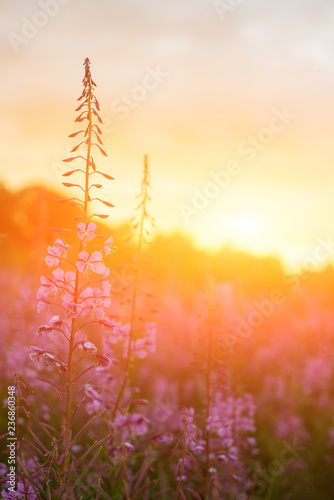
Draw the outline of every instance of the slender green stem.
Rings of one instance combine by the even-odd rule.
[[[75,336],[77,329],[77,318],[73,317],[71,323],[70,342],[69,347],[67,368],[68,366],[67,393],[65,421],[64,448],[64,455],[62,471],[68,473],[69,469],[69,439],[71,427],[72,399],[73,379],[73,355],[75,343]],[[87,216],[89,197],[89,172],[91,151],[92,133],[92,117],[91,106],[92,92],[91,83],[89,83],[88,96],[88,112],[87,116],[88,122],[87,155],[86,158],[85,181],[85,190],[84,211],[83,220],[85,224],[87,221]],[[78,269],[76,269],[76,273],[74,291],[73,302],[77,305],[79,294],[79,280],[80,278]],[[78,254],[82,251],[83,245],[83,241],[81,240]]]

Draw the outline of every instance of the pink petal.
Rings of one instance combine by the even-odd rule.
[[[87,261],[89,260],[90,255],[84,250],[82,250],[79,254],[79,259],[86,262]]]

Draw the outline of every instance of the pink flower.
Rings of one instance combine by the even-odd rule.
[[[34,346],[30,346],[30,350],[31,352],[29,356],[31,360],[37,359],[39,362],[43,362],[46,366],[52,365],[50,364],[55,363],[60,373],[67,371],[67,367],[64,363],[57,361],[55,356],[52,354],[46,352],[42,349],[38,348]]]
[[[151,323],[147,323],[146,325],[144,337],[135,341],[134,345],[134,349],[138,358],[143,359],[147,356],[148,352],[153,354],[156,350],[156,342],[155,338],[156,334],[155,322]]]
[[[58,239],[55,241],[56,247],[57,245],[62,253],[60,254],[65,257],[67,255],[67,251],[70,247],[71,246],[67,244],[62,241],[63,240]]]
[[[103,274],[105,271],[105,265],[101,262],[102,258],[102,252],[96,251],[91,254],[89,254],[84,250],[79,253],[79,260],[76,264],[77,269],[85,275],[85,276],[89,276],[90,272],[94,272],[98,274]]]
[[[48,338],[48,336],[51,332],[52,331],[52,327],[44,325],[41,325],[38,329],[36,333],[37,336],[41,336],[47,338]]]
[[[21,498],[28,498],[31,500],[37,500],[38,498],[34,491],[33,487],[29,484],[25,483],[25,485],[22,481],[18,481],[17,484],[17,491],[12,492],[11,490],[8,494],[4,489],[2,492],[2,499],[7,500],[13,500]]]
[[[60,259],[61,253],[60,249],[55,246],[48,246],[47,250],[48,252],[48,254],[46,258],[45,259],[46,264],[50,267],[57,266],[60,264]]]
[[[105,255],[109,255],[111,253],[115,253],[118,247],[112,246],[113,241],[113,237],[111,235],[105,242],[103,246],[103,249],[105,253]]]
[[[72,301],[67,301],[65,300],[62,304],[63,307],[65,308],[67,316],[75,318],[80,314],[81,310],[80,306]]]
[[[152,341],[144,338],[145,339],[138,339],[135,343],[135,351],[138,358],[143,359],[147,356],[148,353],[153,353],[156,351],[156,347],[155,342]]]
[[[93,291],[91,287],[86,287],[84,291],[80,293],[80,299],[79,301],[83,311],[84,316],[88,314],[88,310],[92,307]]]
[[[86,246],[87,242],[90,242],[95,236],[95,232],[97,228],[97,226],[95,223],[91,222],[87,224],[86,224],[82,222],[77,225],[78,233],[78,237],[83,241],[83,245]]]
[[[57,361],[55,362],[57,363],[55,363],[58,369],[58,371],[59,373],[63,373],[68,371],[67,365],[64,364]]]
[[[109,298],[101,296],[100,297],[96,297],[93,301],[93,306],[92,311],[96,316],[99,320],[100,320],[104,319],[105,315],[105,309],[107,309],[111,306],[111,302]]]
[[[52,272],[53,279],[57,286],[61,287],[62,286],[66,286],[70,288],[70,289],[74,289],[75,275],[74,271],[69,271],[65,273],[63,272],[65,271],[60,268],[58,268]]]
[[[147,354],[145,339],[139,339],[135,341],[135,350],[136,354],[139,359],[143,359],[147,356],[148,352]]]
[[[45,366],[49,366],[52,363],[56,361],[55,357],[51,354],[47,353],[44,353],[39,359],[39,361],[43,361],[45,365]]]
[[[99,401],[95,399],[90,399],[86,404],[86,410],[89,416],[100,411],[103,409],[103,404]]]
[[[97,351],[97,347],[92,343],[88,341],[86,341],[84,342],[78,346],[80,350],[84,351],[86,354],[90,354],[98,352]]]
[[[71,302],[69,303],[73,302],[73,299],[74,293],[69,292],[66,290],[64,290],[62,294],[62,298],[63,302]]]
[[[99,321],[99,322],[103,328],[107,330],[108,333],[113,333],[114,329],[114,328],[116,325],[117,324],[113,321],[107,319],[103,319]]]
[[[51,318],[49,322],[52,327],[54,328],[58,328],[62,325],[63,321],[60,319],[59,315],[56,315]]]
[[[99,354],[95,355],[97,356],[98,365],[102,367],[106,367],[111,365],[111,361],[110,358],[102,354],[97,353]]]
[[[36,309],[36,311],[39,315],[41,312],[45,312],[47,310],[49,303],[49,301],[42,299],[38,302]]]
[[[128,337],[131,329],[131,327],[130,323],[123,324],[119,322],[117,322],[116,326],[114,331],[115,335],[121,335],[124,337]]]
[[[42,284],[37,293],[37,298],[40,300],[44,299],[46,300],[50,298],[55,298],[58,292],[58,289],[56,285],[50,279],[43,276],[41,276],[40,280]]]
[[[52,273],[53,278],[57,285],[65,283],[64,282],[64,274],[65,274],[63,269],[59,268],[56,268]]]
[[[46,258],[45,259],[46,264],[50,267],[57,266],[60,264],[61,257],[65,257],[67,253],[67,250],[70,246],[62,242],[62,240],[58,239],[55,242],[56,246],[48,246],[47,249],[48,254]]]
[[[58,292],[57,286],[49,279],[43,276],[42,275],[40,279],[42,284],[37,293],[37,298],[39,301],[36,308],[37,314],[46,311],[51,300],[55,298]]]
[[[103,404],[101,400],[101,398],[99,394],[90,384],[86,384],[85,387],[85,394],[88,399],[88,401],[86,405],[86,409],[89,415],[97,412],[101,410],[103,408]]]
[[[156,335],[156,323],[154,322],[150,323],[147,323],[145,329],[148,336],[155,337]]]
[[[115,419],[114,423],[115,427],[121,430],[122,438],[126,439],[129,434],[133,434],[142,436],[147,433],[149,421],[142,415],[135,413],[130,416],[128,415],[118,415]]]
[[[187,424],[192,424],[192,423],[194,419],[195,411],[193,407],[189,407],[191,408],[184,408],[182,416],[182,421],[184,422],[182,423],[187,422]]]
[[[91,314],[96,316],[100,320],[104,319],[105,315],[104,308],[109,308],[111,304],[110,299],[106,297],[106,293],[99,288],[94,288],[88,287],[80,294],[80,302],[83,309],[83,314],[84,316],[90,312]]]
[[[66,284],[74,283],[76,278],[76,273],[72,271],[69,271],[65,273],[65,280],[64,280]]]
[[[52,272],[53,277],[57,284],[57,285],[61,292],[61,297],[63,301],[67,301],[71,302],[73,300],[75,284],[75,280],[76,276],[73,271],[69,271],[65,273],[60,268]]]
[[[112,330],[109,332],[111,335],[108,340],[112,343],[116,343],[120,340],[128,340],[131,327],[131,325],[130,324],[126,324],[122,325],[122,323],[118,322],[117,322]]]
[[[84,389],[85,395],[89,398],[101,399],[100,398],[99,393],[95,390],[91,384],[86,384]]]
[[[41,358],[39,357],[44,354],[45,350],[34,346],[30,346],[30,352],[31,350],[29,357],[32,360]]]
[[[58,291],[56,286],[52,283],[52,281],[42,276],[41,278],[41,282],[44,283],[39,289],[37,293],[37,298],[39,301],[36,308],[37,313],[41,313],[41,312],[45,311],[50,303],[50,299],[54,299],[57,294]]]
[[[149,422],[144,416],[135,413],[130,416],[130,423],[132,427],[138,435],[142,435],[146,434],[148,428],[147,425]]]

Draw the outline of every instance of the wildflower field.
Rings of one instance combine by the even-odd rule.
[[[61,200],[57,193],[42,187],[28,187],[14,194],[2,186],[0,196],[2,219],[0,253],[1,402],[1,498],[6,499],[217,499],[232,500],[263,499],[330,500],[334,498],[334,317],[333,304],[334,274],[331,265],[316,271],[312,260],[332,252],[332,240],[319,240],[311,260],[305,261],[298,274],[287,273],[279,260],[273,257],[257,257],[226,247],[213,254],[197,248],[184,235],[160,233],[151,206],[152,190],[150,157],[145,153],[138,163],[137,198],[127,200],[133,207],[133,218],[125,224],[113,227],[107,222],[111,211],[118,211],[112,200],[98,195],[106,183],[116,183],[113,170],[100,171],[99,159],[110,154],[104,148],[101,112],[89,59],[84,60],[83,90],[78,100],[70,156],[64,159],[62,183],[69,195]]]

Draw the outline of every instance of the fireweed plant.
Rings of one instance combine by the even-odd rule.
[[[122,398],[128,382],[134,355],[141,359],[145,358],[148,353],[154,353],[156,349],[156,333],[155,322],[147,323],[143,333],[140,338],[135,338],[136,333],[144,330],[141,326],[145,321],[142,307],[139,318],[137,313],[140,296],[143,295],[149,299],[154,295],[141,287],[143,270],[143,260],[147,261],[151,256],[148,249],[150,233],[150,229],[155,226],[155,220],[152,215],[148,212],[148,203],[151,199],[149,192],[151,188],[149,171],[148,156],[144,156],[144,165],[143,176],[140,193],[137,197],[139,201],[138,205],[135,209],[136,213],[131,221],[133,230],[128,242],[136,238],[130,245],[135,247],[135,253],[133,259],[134,280],[131,297],[126,301],[130,309],[128,328],[128,336],[125,348],[124,371],[124,376],[113,411],[112,418],[114,420],[117,413],[123,413],[123,409],[121,405]],[[153,314],[156,310],[150,309],[149,313]],[[125,402],[126,408],[129,402]]]
[[[204,384],[203,391],[206,395],[204,413],[196,415],[193,407],[183,412],[182,425],[183,437],[181,449],[182,453],[175,470],[178,482],[175,498],[186,498],[185,491],[193,498],[216,499],[224,498],[232,499],[251,491],[252,483],[249,479],[251,468],[249,458],[257,454],[254,417],[255,407],[251,395],[247,394],[241,397],[234,397],[230,380],[228,361],[223,343],[223,333],[227,327],[232,327],[222,319],[223,300],[218,301],[215,282],[209,265],[206,274],[206,294],[199,324],[199,333],[200,349],[195,354],[195,364]]]
[[[103,351],[112,361],[112,375],[107,371],[98,369],[98,377],[93,388],[90,384],[86,386],[87,402],[86,409],[89,414],[106,409],[104,417],[110,438],[106,443],[106,450],[110,458],[108,472],[105,479],[106,489],[114,494],[115,498],[123,494],[125,498],[141,498],[145,491],[152,485],[150,481],[146,484],[148,471],[152,461],[148,452],[148,442],[155,439],[154,428],[148,418],[132,409],[138,405],[148,405],[148,401],[138,397],[139,389],[131,385],[131,377],[136,359],[140,360],[146,358],[149,353],[154,353],[156,349],[156,329],[155,322],[147,322],[148,315],[152,316],[155,312],[150,303],[154,296],[148,288],[152,275],[144,267],[150,256],[148,249],[150,230],[155,224],[154,218],[148,212],[150,181],[148,158],[145,154],[143,176],[141,190],[138,196],[139,202],[131,221],[133,230],[126,246],[134,248],[134,255],[130,263],[131,279],[125,290],[117,291],[121,296],[122,313],[118,315],[112,333],[103,339]]]
[[[82,93],[76,111],[80,112],[75,121],[84,125],[82,129],[71,134],[70,137],[82,136],[70,153],[80,153],[63,160],[67,163],[82,161],[82,166],[68,171],[62,176],[78,178],[77,182],[63,182],[64,187],[80,189],[81,195],[58,201],[76,204],[82,213],[74,218],[77,223],[75,230],[68,228],[51,228],[55,231],[74,234],[75,244],[68,244],[65,239],[58,238],[47,248],[46,265],[52,269],[50,277],[42,276],[37,296],[37,313],[51,313],[48,322],[38,328],[37,335],[41,338],[40,346],[30,346],[30,359],[36,361],[40,376],[43,368],[49,373],[49,380],[38,376],[38,380],[45,383],[55,391],[56,401],[49,401],[36,391],[35,396],[58,417],[59,427],[41,422],[37,417],[33,417],[48,436],[52,448],[50,452],[29,426],[35,443],[28,443],[30,453],[33,446],[44,457],[43,466],[38,466],[37,479],[23,470],[25,492],[29,486],[29,477],[36,496],[50,498],[93,498],[140,498],[149,486],[146,482],[147,471],[151,463],[147,453],[141,454],[141,465],[135,474],[128,469],[128,462],[135,457],[136,446],[140,445],[137,438],[146,435],[148,428],[148,419],[138,413],[128,413],[134,404],[146,405],[147,401],[134,396],[137,390],[128,386],[133,357],[142,359],[155,350],[156,327],[154,322],[145,323],[141,306],[139,318],[137,312],[141,295],[150,298],[152,294],[141,289],[143,262],[148,256],[148,238],[155,221],[148,211],[150,180],[148,157],[144,157],[144,171],[139,201],[133,221],[135,253],[133,262],[134,280],[131,296],[126,302],[129,307],[128,322],[121,322],[119,318],[109,316],[111,285],[109,279],[110,269],[104,264],[104,257],[116,251],[112,236],[99,235],[96,218],[106,219],[109,215],[92,212],[90,204],[97,201],[110,208],[115,205],[92,194],[102,187],[99,178],[114,180],[110,175],[97,170],[93,155],[96,150],[107,156],[102,148],[100,108],[94,93],[95,84],[91,76],[89,59],[86,59]],[[104,336],[101,349],[95,341],[97,327]],[[92,444],[86,450],[80,442],[84,434]],[[105,459],[100,467],[95,464],[103,452]],[[101,486],[102,477],[111,496]],[[84,451],[78,459],[74,453]],[[89,485],[86,477],[88,470],[90,474]],[[101,427],[104,431],[101,438]]]
[[[104,368],[111,365],[111,359],[98,350],[97,346],[89,340],[87,331],[92,325],[101,327],[111,334],[116,324],[107,317],[106,311],[110,306],[110,285],[108,278],[110,271],[103,262],[103,257],[115,251],[112,236],[104,237],[96,234],[98,230],[97,224],[93,221],[96,217],[104,219],[109,215],[98,213],[89,216],[90,202],[97,200],[109,207],[113,207],[112,203],[93,196],[93,192],[103,186],[95,180],[102,177],[111,180],[111,175],[98,171],[93,156],[96,150],[107,156],[102,147],[101,131],[96,121],[103,123],[99,115],[100,107],[94,93],[95,84],[91,76],[89,58],[84,61],[85,71],[83,82],[83,91],[78,100],[80,104],[76,110],[81,112],[75,121],[84,124],[83,129],[70,135],[70,137],[82,136],[80,142],[72,149],[72,153],[85,148],[85,153],[64,159],[67,164],[78,158],[82,159],[82,167],[67,171],[64,176],[81,175],[81,182],[75,184],[68,182],[62,183],[67,188],[77,187],[83,194],[79,197],[73,197],[66,200],[76,204],[81,208],[82,214],[76,217],[78,223],[76,227],[77,244],[76,248],[59,238],[47,250],[46,265],[53,270],[50,277],[42,276],[37,296],[37,312],[54,311],[48,323],[40,326],[37,334],[44,339],[44,345],[30,347],[30,358],[44,364],[56,368],[61,374],[62,386],[58,387],[51,381],[47,382],[55,390],[62,411],[55,411],[62,419],[60,431],[51,429],[58,438],[59,446],[58,456],[53,460],[55,468],[54,477],[57,484],[56,493],[61,498],[69,494],[75,499],[82,478],[72,465],[73,458],[72,447],[78,440],[101,415],[104,410],[95,415],[73,435],[73,428],[75,417],[82,403],[75,401],[79,396],[82,377],[97,365]],[[93,447],[94,458],[100,449]],[[71,229],[59,229],[59,231],[71,231]],[[53,341],[54,349],[49,348]]]

